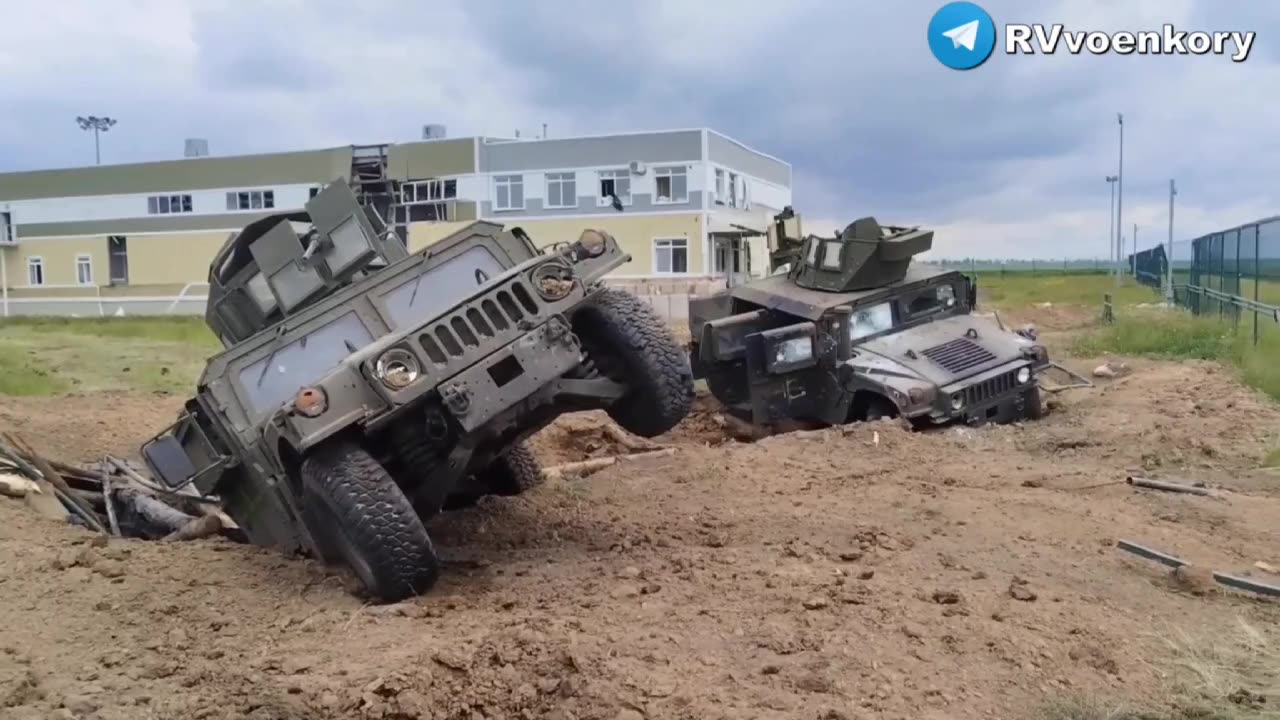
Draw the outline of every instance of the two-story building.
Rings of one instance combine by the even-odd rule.
[[[655,286],[669,293],[721,283],[730,272],[760,276],[768,269],[765,234],[771,216],[792,202],[790,165],[707,128],[548,139],[441,137],[405,143],[238,156],[201,156],[165,161],[0,174],[0,298],[5,314],[137,314],[159,312],[202,312],[209,261],[231,233],[264,214],[299,209],[324,184],[340,176],[354,183],[378,176],[390,182],[396,209],[387,211],[412,250],[420,249],[478,218],[524,228],[538,245],[574,239],[585,226],[612,232],[634,260],[611,275],[611,282]]]

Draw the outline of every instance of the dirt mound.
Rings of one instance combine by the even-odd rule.
[[[1167,569],[1116,551],[1115,540],[1130,539],[1213,569],[1244,575],[1258,559],[1277,563],[1274,529],[1280,522],[1280,500],[1231,479],[1256,463],[1280,424],[1280,411],[1210,365],[1129,361],[1133,373],[1090,389],[1066,391],[1041,423],[912,433],[891,422],[770,437],[755,443],[726,443],[705,397],[692,417],[658,443],[676,446],[676,453],[617,464],[585,479],[555,480],[520,498],[494,498],[436,520],[431,529],[447,562],[443,581],[427,596],[394,606],[369,606],[344,588],[345,577],[311,562],[215,540],[173,545],[123,540],[92,548],[84,531],[43,521],[15,502],[0,497],[0,615],[9,619],[0,640],[0,716],[19,718],[544,718],[575,719],[903,717],[940,718],[1018,717],[1048,699],[1075,694],[1166,704],[1164,622],[1221,633],[1241,617],[1275,642],[1278,607],[1229,593],[1194,594],[1169,581]],[[88,418],[90,406],[121,424],[120,433],[73,447],[89,455],[152,432],[151,415],[128,421],[116,409],[122,398],[81,398],[6,409],[6,421],[41,426],[52,444],[59,416]],[[533,439],[544,465],[627,450],[598,415],[564,418]],[[1158,449],[1164,460],[1147,474],[1205,481],[1228,489],[1217,499],[1135,490],[1123,478]]]

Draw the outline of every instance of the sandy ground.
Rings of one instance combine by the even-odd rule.
[[[1048,418],[1037,424],[910,434],[891,422],[772,437],[750,445],[726,440],[712,421],[709,401],[663,442],[679,448],[674,455],[620,464],[583,480],[553,482],[521,498],[495,499],[439,519],[431,528],[449,562],[446,575],[433,592],[406,604],[373,607],[345,590],[343,575],[310,562],[216,540],[171,545],[119,540],[96,546],[85,531],[43,520],[14,500],[0,499],[0,718],[150,718],[528,718],[637,720],[643,718],[1027,718],[1044,701],[1078,693],[1163,705],[1167,697],[1166,640],[1178,630],[1224,636],[1240,619],[1271,634],[1280,616],[1278,604],[1175,581],[1159,566],[1115,550],[1116,539],[1129,539],[1223,571],[1246,575],[1258,559],[1280,564],[1280,478],[1255,470],[1280,426],[1280,410],[1211,364],[1129,360],[1130,373],[1054,399]],[[66,459],[134,452],[139,441],[174,418],[180,399],[120,394],[3,402],[0,424],[19,428],[39,448]],[[591,417],[563,418],[534,442],[546,465],[615,451]],[[1136,473],[1222,487],[1221,498],[1134,491],[1124,477]]]

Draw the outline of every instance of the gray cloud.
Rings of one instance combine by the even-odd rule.
[[[1279,109],[1265,92],[1280,85],[1280,45],[1265,32],[1280,25],[1280,6],[1209,0],[1137,0],[1130,3],[996,0],[983,4],[998,22],[1063,22],[1070,30],[1155,30],[1168,21],[1185,30],[1260,30],[1251,58],[1241,65],[1222,57],[1004,56],[999,51],[979,70],[959,73],[940,66],[928,52],[925,28],[937,4],[797,0],[787,3],[663,0],[643,4],[560,0],[551,3],[267,0],[248,6],[204,0],[102,3],[78,0],[53,17],[18,6],[8,44],[0,45],[0,76],[6,77],[9,121],[0,127],[0,170],[80,164],[91,158],[91,143],[73,124],[75,114],[112,113],[122,120],[104,141],[104,160],[118,162],[174,157],[186,136],[209,137],[215,153],[249,152],[413,138],[424,122],[445,122],[453,134],[535,132],[545,121],[554,134],[709,125],[794,164],[796,205],[824,231],[862,214],[938,227],[937,253],[947,255],[1093,256],[1106,253],[1107,175],[1116,171],[1117,109],[1126,113],[1125,216],[1154,235],[1166,220],[1168,177],[1178,177],[1180,237],[1280,210],[1269,181],[1280,160]]]

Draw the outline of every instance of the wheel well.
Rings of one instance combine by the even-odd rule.
[[[277,450],[277,456],[282,466],[288,484],[295,498],[300,498],[302,494],[301,475],[302,456],[289,442],[282,438],[278,441]]]
[[[861,389],[855,392],[847,414],[847,422],[865,421],[873,408],[879,407],[881,411],[895,416],[899,413],[895,403],[883,394],[871,390]]]

